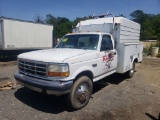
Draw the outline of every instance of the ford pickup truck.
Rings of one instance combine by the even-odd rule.
[[[112,74],[117,73],[123,73],[127,75],[127,77],[133,77],[135,70],[135,63],[142,61],[142,57],[143,45],[139,42],[140,30],[140,25],[132,21],[122,17],[116,17],[112,16],[114,17],[99,18],[82,21],[79,23],[73,33],[67,34],[61,39],[59,43],[55,48],[30,52],[21,54],[18,57],[18,65],[19,71],[15,75],[15,79],[22,85],[30,89],[46,94],[61,95],[65,94],[68,105],[74,109],[80,109],[87,105],[89,101],[92,94],[93,87],[93,83]]]

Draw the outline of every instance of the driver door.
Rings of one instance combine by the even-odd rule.
[[[101,43],[100,52],[100,57],[102,58],[101,61],[101,73],[104,74],[109,72],[113,72],[111,71],[116,70],[117,64],[117,53],[115,49],[114,48],[113,44],[113,40],[111,36],[112,35],[104,34],[103,34]]]

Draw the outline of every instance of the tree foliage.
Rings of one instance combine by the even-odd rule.
[[[81,21],[87,20],[88,19],[92,19],[92,16],[88,16],[87,18],[86,16],[81,18],[77,17],[72,23],[74,29],[75,28],[77,24]]]
[[[54,26],[54,34],[56,38],[60,38],[64,35],[69,32],[72,32],[72,23],[68,18],[62,17],[54,17],[53,15],[49,14],[47,15],[46,16],[45,23],[50,24]]]
[[[142,10],[137,10],[135,11],[130,14],[131,18],[131,20],[132,20],[140,24],[141,26],[141,34],[140,39],[143,40],[154,39],[158,39],[159,41],[160,37],[160,14],[156,14],[158,15],[144,13]]]
[[[56,19],[55,28],[55,36],[58,38],[60,38],[67,33],[73,32],[72,31],[72,22],[67,18],[63,17],[59,17]]]
[[[154,15],[156,14],[149,14],[145,13],[141,10],[136,10],[130,14],[132,20],[140,24],[141,26],[141,31],[140,38],[141,40],[156,39],[160,40],[160,14]],[[75,20],[71,21],[68,18],[64,17],[55,17],[51,14],[47,14],[45,19],[39,15],[36,15],[36,17],[34,19],[35,22],[42,23],[50,24],[54,26],[54,34],[56,38],[60,38],[67,33],[72,32],[72,29],[75,28],[78,23],[83,20],[91,19],[93,17],[91,16],[84,17],[80,18],[78,16]],[[125,17],[122,13],[121,16]]]
[[[34,21],[38,23],[44,23],[43,17],[39,16],[41,15],[36,14],[35,18],[34,16]]]

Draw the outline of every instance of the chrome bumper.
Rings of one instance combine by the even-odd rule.
[[[14,76],[18,83],[25,87],[26,87],[35,91],[47,94],[60,95],[69,93],[73,84],[73,80],[67,81],[53,80],[55,81],[49,80],[44,79],[46,80],[42,79],[44,78],[41,79],[28,76],[18,73],[14,73],[16,74]]]

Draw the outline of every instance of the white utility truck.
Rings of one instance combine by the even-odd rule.
[[[45,50],[35,51],[27,53],[20,54],[18,57],[18,62],[19,72],[15,74],[15,79],[22,85],[36,91],[44,93],[49,94],[59,95],[66,94],[67,102],[72,108],[77,109],[83,108],[88,103],[92,93],[93,87],[93,83],[114,73],[125,73],[128,77],[132,77],[135,71],[135,63],[142,61],[142,55],[143,45],[139,42],[140,32],[140,25],[132,21],[122,17],[116,17],[108,17],[92,19],[79,22],[76,29],[75,28],[75,33],[68,34],[64,36],[56,47],[56,48]]]
[[[22,53],[28,51],[41,49],[52,48],[52,40],[53,26],[51,25],[37,23],[28,21],[13,19],[12,18],[0,17],[0,56],[4,57],[6,55],[13,54],[17,54]]]

